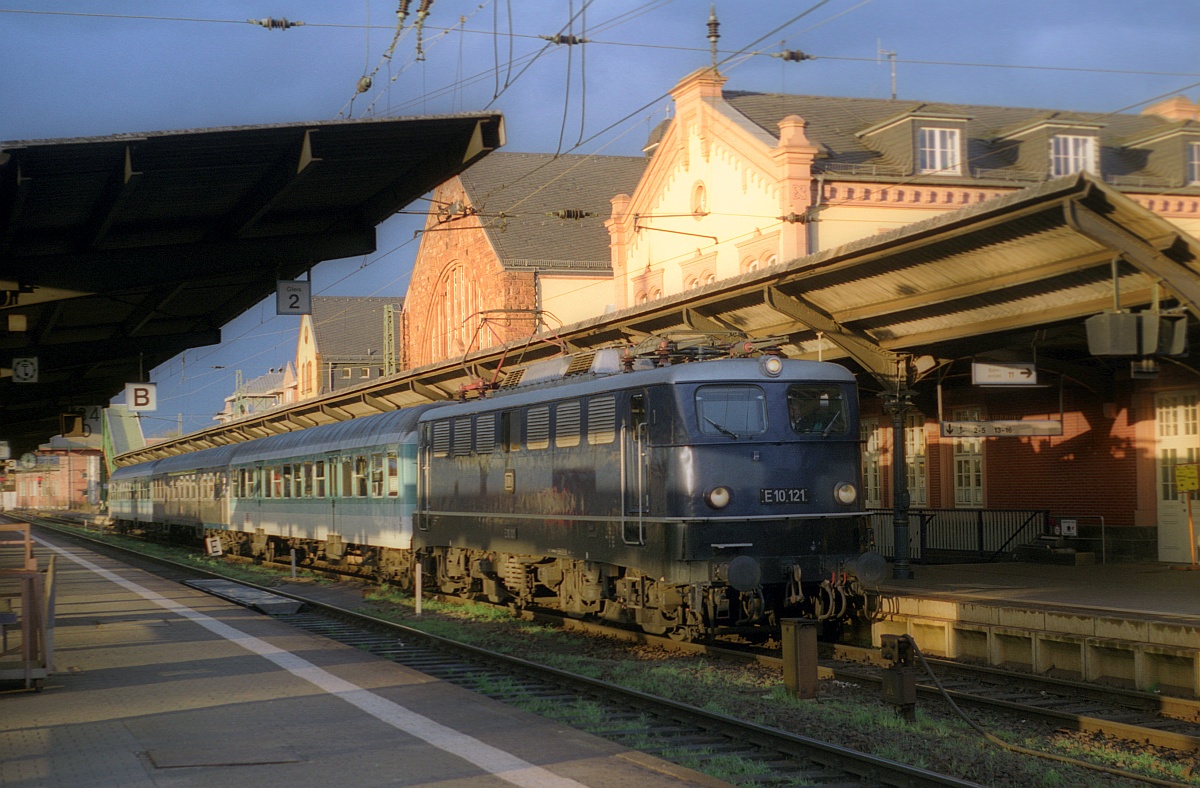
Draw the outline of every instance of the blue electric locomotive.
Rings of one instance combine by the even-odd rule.
[[[828,618],[851,613],[864,585],[880,580],[886,564],[869,550],[870,536],[859,498],[860,461],[856,386],[850,372],[837,365],[764,356],[678,363],[634,358],[613,349],[562,357],[508,373],[497,391],[473,401],[427,405],[120,468],[110,482],[110,514],[122,525],[203,531],[221,539],[226,550],[270,558],[282,549],[410,586],[417,562],[440,591],[635,623],[647,631],[689,638],[726,631],[763,632],[783,614]]]
[[[538,363],[523,374],[523,391],[427,410],[421,417],[416,539],[443,592],[468,593],[477,588],[491,598],[525,604],[548,601],[568,612],[636,622],[648,631],[688,637],[719,631],[762,629],[785,610],[820,618],[845,613],[860,590],[854,578],[873,584],[883,576],[883,558],[867,551],[870,539],[859,498],[860,456],[856,385],[851,374],[840,366],[767,355],[655,366],[644,360],[626,365],[616,350]]]

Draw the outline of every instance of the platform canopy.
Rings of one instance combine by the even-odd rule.
[[[376,249],[375,225],[504,143],[503,120],[497,113],[286,124],[0,143],[0,441],[8,440],[14,452],[28,451],[60,430],[60,414],[71,409],[105,404],[129,382],[142,381],[152,368],[187,349],[220,342],[220,327],[276,290],[276,281],[299,278],[320,261],[370,253]],[[17,382],[11,373],[16,359],[36,359],[37,382]],[[32,369],[26,360],[18,365],[23,374]]]
[[[766,345],[778,345],[788,357],[842,362],[856,372],[864,394],[914,385],[924,397],[935,388],[927,383],[970,360],[1036,361],[1036,367],[1100,393],[1108,393],[1119,375],[1129,378],[1131,359],[1092,356],[1084,321],[1119,304],[1125,310],[1144,310],[1156,303],[1194,327],[1200,314],[1200,242],[1115,189],[1084,174],[1053,181],[839,247],[570,325],[532,342],[523,341],[407,371],[363,386],[216,427],[121,457],[121,464],[268,435],[457,396],[463,385],[504,379],[498,370],[567,351],[582,352],[608,346],[631,346],[653,351],[663,336],[685,343],[740,334]]]

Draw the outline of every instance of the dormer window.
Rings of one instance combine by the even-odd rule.
[[[1095,136],[1071,135],[1061,134],[1053,136],[1051,140],[1050,169],[1052,177],[1064,176],[1082,172],[1094,173],[1097,171],[1096,140]]]
[[[958,129],[946,128],[920,128],[918,140],[918,172],[923,174],[934,173],[944,175],[961,175],[960,148],[960,133]]]
[[[1200,185],[1200,142],[1192,142],[1188,144],[1187,163],[1187,185],[1194,186]]]

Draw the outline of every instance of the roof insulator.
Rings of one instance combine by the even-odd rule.
[[[291,28],[305,25],[304,21],[290,21],[286,18],[276,19],[269,17],[261,19],[248,19],[247,22],[253,24],[261,26],[267,29],[278,30],[285,30]]]
[[[572,45],[588,43],[591,41],[571,34],[556,34],[552,36],[540,35],[538,37],[557,45]]]
[[[799,50],[786,50],[776,53],[772,53],[771,56],[780,58],[787,62],[799,62],[807,60],[814,60],[816,57]]]
[[[595,214],[588,211],[577,209],[562,209],[551,212],[549,215],[562,219],[578,220],[592,216]]]
[[[718,52],[717,47],[720,36],[719,31],[720,24],[716,14],[715,4],[710,6],[710,16],[707,22],[708,33],[707,38],[710,43],[712,62],[712,68],[715,70],[718,64]]]

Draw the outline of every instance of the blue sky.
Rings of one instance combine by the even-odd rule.
[[[638,154],[649,129],[666,115],[668,90],[685,74],[710,63],[706,27],[710,0],[434,0],[421,40],[424,60],[416,59],[417,34],[408,28],[389,60],[382,57],[395,35],[397,0],[0,0],[0,139],[9,141],[369,116],[411,116],[497,108],[506,115],[509,151]],[[1003,0],[735,0],[718,0],[719,54],[729,89],[882,98],[891,92],[890,66],[879,50],[895,52],[898,98],[1091,111],[1136,111],[1155,98],[1176,93],[1200,100],[1200,57],[1194,40],[1200,21],[1198,0]],[[148,435],[174,428],[181,413],[187,432],[209,426],[240,369],[247,380],[293,359],[299,318],[276,317],[272,299],[225,326],[223,345],[196,349],[155,370],[161,410],[145,421]],[[314,292],[332,295],[404,295],[416,250],[414,217],[396,216],[380,227],[375,255],[320,264],[314,271]],[[539,37],[563,32],[589,39],[583,47],[554,46]],[[289,30],[268,30],[245,21],[270,17],[305,22]],[[792,64],[768,55],[784,49],[803,50],[817,59]],[[373,72],[373,90],[355,95],[356,83]],[[412,0],[411,26],[421,0]]]

